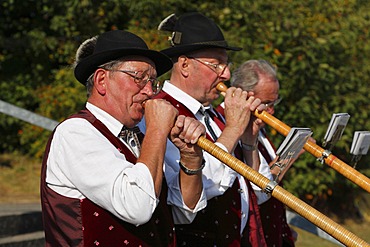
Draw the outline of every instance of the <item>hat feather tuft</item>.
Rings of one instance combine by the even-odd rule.
[[[94,37],[88,39],[83,42],[79,47],[76,53],[74,67],[83,59],[93,54],[98,36],[94,36]]]
[[[172,14],[167,17],[159,24],[158,29],[158,30],[163,31],[168,31],[173,32],[175,27],[175,25],[178,19],[176,15],[174,14]]]

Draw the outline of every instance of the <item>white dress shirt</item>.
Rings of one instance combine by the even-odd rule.
[[[146,165],[142,163],[133,164],[126,160],[126,157],[119,152],[104,135],[86,120],[81,118],[72,118],[63,122],[56,128],[51,145],[47,162],[46,181],[48,186],[56,192],[66,197],[80,199],[88,198],[98,205],[106,209],[119,218],[127,222],[137,225],[145,223],[150,219],[158,203],[158,200],[155,195],[153,179]],[[120,122],[104,111],[89,103],[86,104],[87,109],[109,129],[114,136],[118,136],[123,126]],[[182,205],[183,201],[177,201],[180,196],[169,193],[169,195],[175,203]],[[183,212],[176,217],[181,221],[187,214]],[[185,218],[183,222],[189,221]]]
[[[258,141],[265,147],[268,153],[272,160],[275,159],[276,155],[275,151],[271,144],[267,138],[262,132],[263,131],[259,131]],[[260,151],[259,154],[260,162],[259,173],[263,174],[267,174],[265,176],[271,180],[271,181],[274,180],[272,174],[271,175],[269,164],[264,157]]]
[[[238,178],[240,186],[242,213],[241,233],[247,223],[249,206],[248,188],[243,177],[237,173],[210,154],[204,151],[204,159],[206,164],[203,170],[203,188],[205,191],[206,196],[208,200],[214,197],[222,195],[226,190],[232,186],[236,178]],[[204,115],[199,110],[204,107],[196,100],[184,92],[173,85],[168,81],[166,81],[163,88],[163,91],[170,95],[179,102],[186,106],[195,116],[198,120],[204,124]],[[179,163],[180,155],[178,150],[171,142],[167,142],[167,148],[165,158],[165,174],[167,181],[172,181],[179,174]],[[255,185],[253,189],[257,192],[256,194],[259,199],[259,205],[270,198]],[[210,124],[216,135],[220,136],[222,132],[215,122],[210,118]],[[222,143],[214,143],[227,152],[226,147],[221,144]],[[145,129],[144,120],[139,125],[140,129]]]

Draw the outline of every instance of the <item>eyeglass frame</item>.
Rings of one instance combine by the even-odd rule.
[[[206,61],[201,60],[201,59],[190,56],[186,56],[189,58],[199,62],[204,65],[211,69],[219,76],[223,74],[227,67],[230,67],[232,64],[232,62],[227,62],[226,64],[222,63],[219,63],[217,64]],[[217,72],[217,68],[221,68],[221,72],[219,73]],[[224,66],[223,68],[220,66]],[[209,67],[210,66],[212,67]],[[212,69],[213,68],[215,69]]]
[[[267,103],[261,103],[265,105],[267,109],[272,108],[279,104],[282,100],[282,98],[280,97],[275,100],[271,102]]]
[[[151,78],[148,74],[148,78],[146,79],[143,78],[146,76],[140,77],[142,78],[138,77],[138,73],[143,73],[147,71],[136,71],[126,70],[114,69],[110,69],[102,68],[108,71],[117,72],[121,72],[133,78],[135,83],[142,89],[146,86],[149,81],[151,82],[152,90],[154,95],[158,94],[162,89],[164,84],[165,83],[160,81],[156,78]]]

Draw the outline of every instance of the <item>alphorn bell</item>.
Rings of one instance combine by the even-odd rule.
[[[306,144],[304,145],[304,149],[313,155],[317,158],[323,158],[326,164],[328,165],[348,179],[370,193],[370,179],[342,161],[338,158],[325,150],[312,141],[308,140]],[[282,135],[287,136],[291,128],[287,125],[265,111],[259,112],[257,109],[254,113],[254,115],[276,130]],[[217,89],[221,92],[226,92],[227,86],[221,82],[217,85]]]

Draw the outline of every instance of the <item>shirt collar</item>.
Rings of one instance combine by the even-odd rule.
[[[198,101],[183,91],[172,84],[171,84],[169,80],[166,80],[165,82],[162,90],[168,94],[179,102],[186,106],[194,115],[201,109],[205,107]]]
[[[116,136],[118,136],[123,126],[120,122],[108,113],[107,112],[88,102],[86,104],[86,108],[99,120]]]

